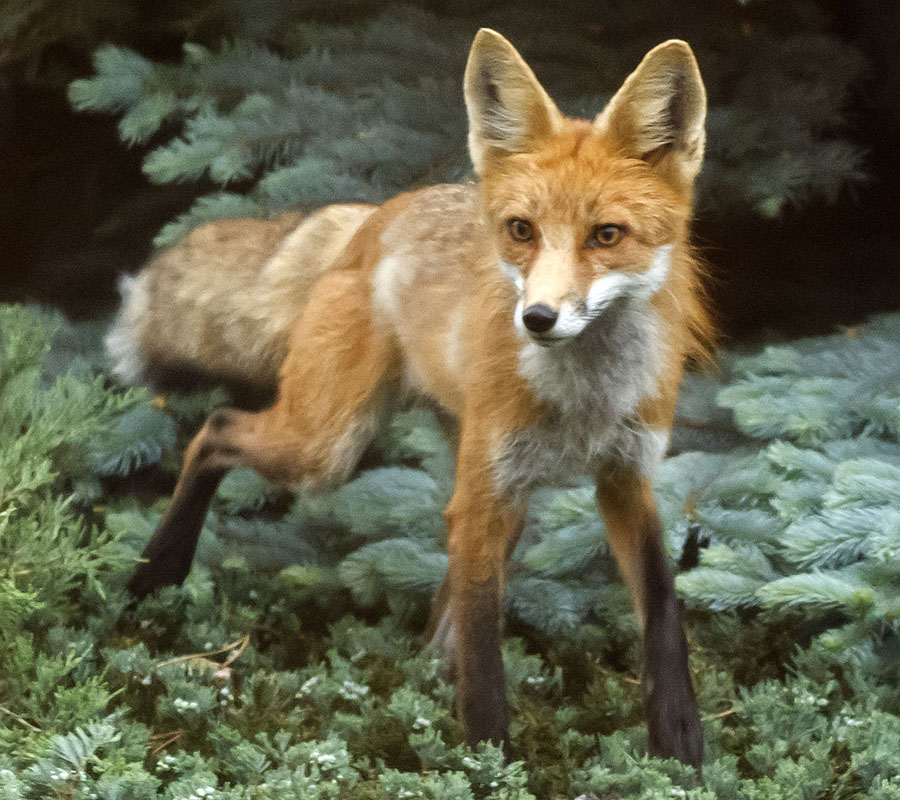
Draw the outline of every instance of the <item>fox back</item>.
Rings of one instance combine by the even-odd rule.
[[[358,203],[323,208],[306,218],[295,212],[273,220],[237,219],[205,223],[151,261],[139,275],[122,279],[123,306],[105,341],[118,378],[127,383],[147,381],[163,389],[173,384],[219,383],[255,387],[263,394],[274,392],[279,369],[287,353],[289,335],[318,277],[338,260],[346,244],[374,207]]]

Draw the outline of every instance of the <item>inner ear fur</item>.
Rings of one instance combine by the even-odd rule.
[[[611,137],[618,146],[630,156],[647,160],[670,180],[688,187],[692,184],[702,165],[705,143],[706,92],[694,54],[686,41],[670,40],[652,48],[594,122],[594,130],[599,134]]]
[[[488,160],[496,154],[527,152],[537,140],[560,128],[563,117],[520,54],[502,35],[488,28],[481,28],[477,33],[470,51],[464,77],[464,93],[469,125],[468,143],[471,158],[476,174],[482,174]]]

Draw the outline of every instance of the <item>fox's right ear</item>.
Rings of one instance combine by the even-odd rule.
[[[476,173],[481,174],[493,154],[527,152],[537,140],[551,133],[559,127],[563,117],[522,57],[502,35],[488,28],[483,28],[478,31],[471,48],[464,76],[464,94],[469,123],[468,143],[471,159]]]

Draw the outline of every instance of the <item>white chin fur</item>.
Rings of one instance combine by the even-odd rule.
[[[573,337],[570,336],[566,337],[551,336],[551,337],[529,334],[529,337],[531,341],[540,346],[546,348],[552,348],[557,347],[571,341]]]

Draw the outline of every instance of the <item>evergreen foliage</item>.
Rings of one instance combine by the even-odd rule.
[[[801,613],[811,629],[817,620],[835,626],[820,638],[828,646],[872,670],[891,669],[897,678],[896,648],[900,642],[900,516],[897,509],[900,476],[900,365],[896,357],[900,316],[885,315],[844,333],[765,349],[761,354],[734,361],[734,381],[719,394],[720,403],[733,410],[735,421],[746,434],[772,441],[756,451],[714,456],[685,455],[670,461],[666,469],[693,476],[680,493],[689,495],[690,521],[714,544],[702,554],[700,567],[680,577],[678,586],[686,596],[714,608],[761,608],[770,623]],[[709,461],[707,469],[689,470],[699,461]]]
[[[552,20],[537,6],[510,14],[488,2],[470,4],[467,16],[442,16],[412,7],[376,12],[377,4],[357,6],[358,23],[340,26],[306,22],[285,26],[277,39],[266,44],[239,38],[213,48],[186,43],[181,64],[154,63],[130,49],[104,45],[95,54],[96,76],[71,83],[69,94],[75,108],[120,114],[120,137],[129,144],[164,141],[148,153],[143,169],[154,182],[209,180],[221,188],[199,198],[189,212],[163,229],[156,242],[170,244],[195,225],[211,219],[268,214],[300,206],[350,200],[381,201],[411,186],[462,179],[468,174],[461,78],[466,53],[477,26],[491,25],[511,37],[566,112],[595,115],[650,45],[676,35],[689,40],[696,50],[710,94],[709,151],[698,189],[703,207],[724,214],[753,212],[771,217],[816,198],[834,201],[842,189],[862,179],[862,152],[847,138],[843,112],[867,63],[861,53],[825,34],[826,21],[812,3],[754,4],[737,14],[732,3],[669,3],[603,4],[575,2],[557,10]]]
[[[97,325],[72,326],[35,309],[0,307],[0,550],[0,798],[253,798],[563,798],[586,797],[723,799],[900,797],[900,692],[897,671],[897,499],[900,474],[900,384],[891,354],[900,342],[900,315],[883,316],[843,334],[768,348],[755,356],[723,355],[720,398],[755,444],[723,453],[685,452],[666,461],[656,487],[672,556],[700,538],[701,564],[680,574],[679,587],[690,603],[691,662],[703,717],[707,752],[702,788],[682,764],[647,759],[635,624],[603,540],[589,487],[543,492],[532,503],[529,525],[512,563],[508,608],[516,631],[504,645],[518,760],[504,766],[498,750],[465,748],[439,660],[412,637],[444,572],[442,508],[453,484],[451,452],[427,411],[400,413],[379,445],[387,466],[370,468],[333,494],[288,498],[249,472],[235,472],[221,487],[201,542],[201,559],[186,582],[130,607],[123,586],[167,496],[150,509],[122,490],[120,472],[175,471],[178,448],[219,396],[151,398],[145,391],[111,391],[99,372]],[[681,407],[696,418],[710,392],[693,379]],[[346,614],[380,613],[375,626]]]

